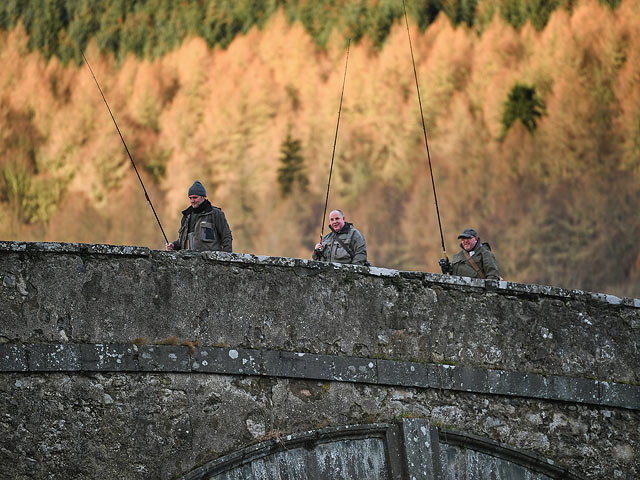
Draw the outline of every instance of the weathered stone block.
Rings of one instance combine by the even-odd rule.
[[[192,356],[192,369],[194,372],[239,374],[254,375],[259,374],[263,371],[262,360],[262,352],[254,350],[205,347],[200,347],[195,350]]]
[[[80,371],[82,366],[80,349],[78,345],[70,344],[31,344],[26,351],[30,371]]]
[[[0,371],[10,372],[28,371],[28,364],[24,346],[19,344],[0,344]]]
[[[613,384],[602,381],[597,383],[599,387],[599,394],[601,401],[606,403],[607,405],[618,406],[637,410],[640,409],[640,387],[636,386],[621,384]]]
[[[127,372],[134,372],[140,370],[139,357],[139,349],[137,345],[105,344],[87,345],[82,343],[80,350],[82,369],[88,371],[99,371],[116,372],[120,371]]]
[[[400,362],[384,360],[377,360],[378,382],[382,384],[409,386],[428,388],[441,388],[441,383],[439,377],[440,367],[430,364],[407,362]]]
[[[189,372],[191,368],[188,348],[183,346],[163,345],[141,345],[138,350],[138,363],[142,371],[176,371]]]
[[[262,367],[262,374],[298,378],[305,378],[323,380],[332,380],[335,376],[335,357],[325,355],[307,354],[303,353],[264,351],[262,357],[263,362]]]

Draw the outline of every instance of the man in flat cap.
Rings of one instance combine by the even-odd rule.
[[[188,196],[191,206],[183,211],[183,215],[178,235],[178,239],[171,243],[166,244],[166,250],[181,250],[186,249],[200,251],[219,251],[232,252],[232,238],[231,231],[223,211],[219,208],[212,205],[206,198],[207,193],[202,183],[196,180],[189,189]]]
[[[474,278],[491,279],[500,280],[500,274],[496,259],[488,243],[481,243],[477,232],[471,228],[466,228],[458,237],[461,241],[461,251],[455,254],[451,262],[447,259],[441,259],[439,263],[444,274],[450,274]]]

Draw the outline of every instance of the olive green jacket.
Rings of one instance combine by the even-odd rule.
[[[341,230],[337,233],[333,230],[324,237],[321,242],[323,247],[320,253],[314,250],[312,257],[315,260],[351,264],[368,265],[367,258],[367,249],[365,237],[350,223],[347,222]],[[352,256],[344,249],[336,239],[338,236],[342,242],[350,249]]]
[[[478,240],[476,246],[469,253],[473,252],[471,258],[476,264],[487,279],[491,279],[500,280],[499,268],[495,257],[488,243],[482,243]],[[465,257],[462,250],[456,253],[452,259],[452,263],[453,275],[475,278],[481,278]]]
[[[191,206],[182,212],[183,214],[177,240],[173,242],[175,250],[187,249],[199,251],[219,251],[232,252],[232,238],[231,231],[223,211],[219,208],[211,205],[209,201],[205,199],[204,208],[198,208],[196,212]]]

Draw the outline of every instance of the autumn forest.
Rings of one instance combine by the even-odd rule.
[[[187,189],[196,178],[206,186],[210,201],[224,210],[232,228],[235,252],[308,258],[320,232],[349,39],[349,57],[328,208],[340,208],[366,237],[371,264],[383,267],[437,272],[442,249],[402,1],[362,1],[358,10],[347,2],[240,2],[252,20],[240,22],[216,3],[212,2],[137,2],[160,13],[162,5],[174,5],[161,24],[144,9],[106,11],[94,16],[60,5],[52,24],[37,20],[37,12],[2,9],[0,19],[0,240],[87,242],[164,247],[164,239],[98,89],[79,52],[82,47],[108,101],[170,241],[176,238],[182,209],[188,206]],[[612,2],[589,0],[542,2],[533,0],[405,1],[447,254],[458,252],[458,232],[473,226],[492,247],[506,279],[640,297],[640,3],[634,0]],[[86,10],[97,2],[77,1]],[[43,6],[42,19],[52,12]]]

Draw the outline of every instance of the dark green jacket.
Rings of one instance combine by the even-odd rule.
[[[488,243],[482,244],[479,239],[472,252],[474,252],[471,258],[477,265],[487,279],[491,279],[500,280],[500,275],[496,259]],[[466,259],[462,250],[455,254],[452,260],[453,275],[475,278],[481,278]]]
[[[347,222],[341,230],[337,233],[332,230],[322,240],[323,249],[321,253],[314,251],[312,258],[316,260],[349,264],[368,265],[367,258],[367,249],[365,237],[350,223]],[[352,255],[351,255],[344,249],[336,239],[337,235],[349,249]]]
[[[173,242],[175,250],[187,249],[199,251],[219,251],[232,252],[232,238],[231,231],[223,211],[219,208],[211,205],[210,201],[206,200],[195,210],[191,206],[182,212],[183,214],[177,240]]]

